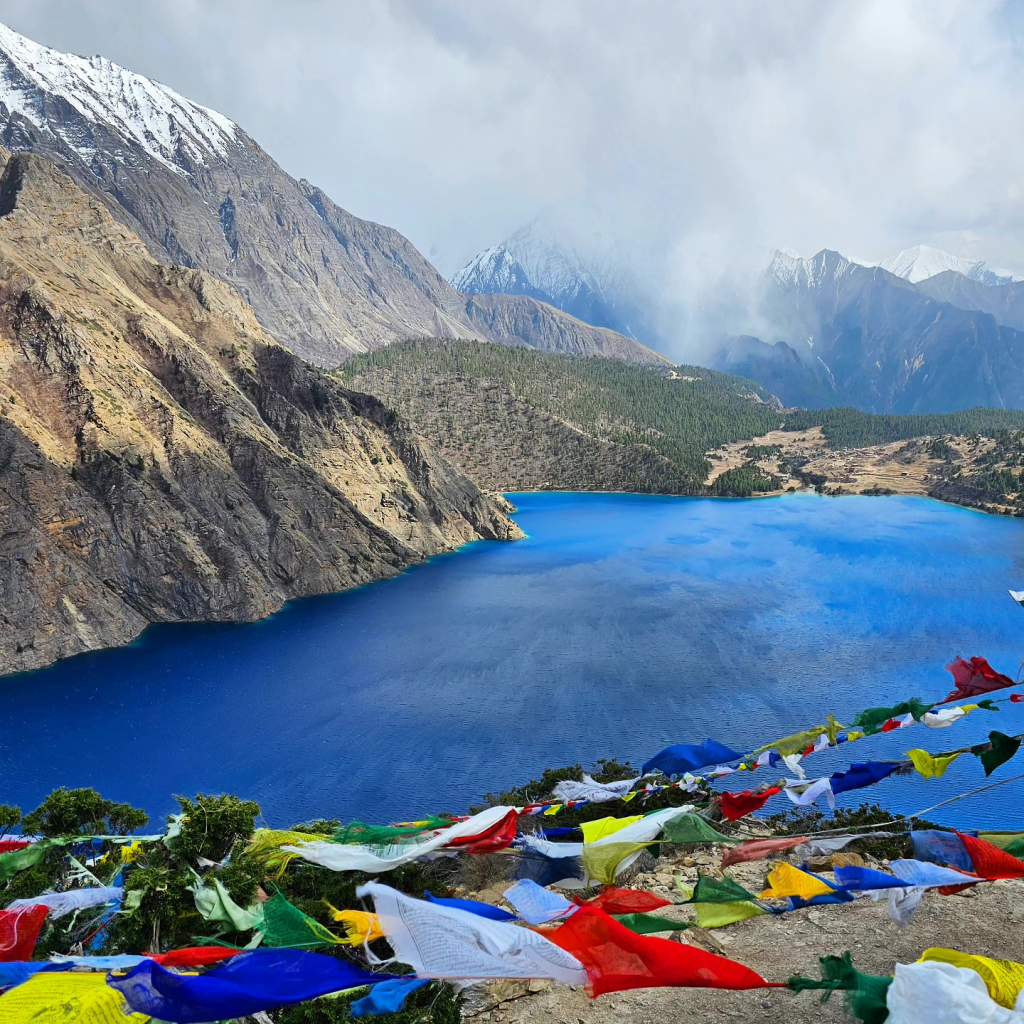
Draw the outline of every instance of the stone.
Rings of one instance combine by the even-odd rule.
[[[833,868],[850,866],[853,867],[866,867],[867,864],[863,856],[854,852],[839,852],[832,855],[831,859]]]

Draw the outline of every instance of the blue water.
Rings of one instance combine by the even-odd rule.
[[[524,781],[546,767],[612,755],[640,762],[667,744],[713,737],[742,750],[823,720],[912,696],[939,701],[951,687],[943,665],[955,655],[986,655],[996,668],[1016,676],[1024,635],[1024,614],[1005,593],[1024,584],[1024,523],[911,497],[824,498],[805,494],[758,500],[548,493],[513,495],[527,539],[516,543],[481,542],[355,592],[295,602],[274,617],[256,624],[159,626],[128,648],[79,656],[38,672],[0,679],[0,800],[31,808],[53,787],[87,785],[160,815],[174,808],[171,794],[228,791],[260,801],[267,822],[280,827],[320,815],[385,822],[431,811],[461,810],[484,793]],[[915,729],[884,735],[807,759],[810,776],[829,773],[856,759],[897,756],[914,745],[936,752],[984,739],[990,729],[1024,733],[1024,705],[1004,704],[1001,714],[978,711],[948,730]],[[986,783],[978,760],[958,760],[942,780],[892,778],[858,794],[910,813]],[[933,818],[961,826],[1024,827],[1024,783],[1017,782],[936,812]],[[1024,772],[1024,752],[991,780]]]

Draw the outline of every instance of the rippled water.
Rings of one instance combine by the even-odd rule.
[[[0,800],[32,808],[52,787],[86,785],[159,814],[174,808],[170,794],[227,791],[259,800],[270,823],[280,826],[320,815],[383,821],[430,811],[461,810],[481,794],[529,779],[544,767],[614,755],[641,761],[668,743],[715,738],[741,750],[822,720],[912,696],[938,701],[950,688],[943,664],[955,655],[985,654],[997,669],[1015,675],[1023,649],[1024,615],[1005,594],[1024,585],[1024,524],[909,496],[826,498],[804,494],[758,501],[548,493],[512,496],[529,539],[515,543],[480,542],[357,592],[299,601],[260,624],[156,626],[129,648],[80,656],[39,672],[0,679]],[[990,729],[1024,732],[1024,705],[1006,705],[999,715],[979,711],[947,731],[917,728],[868,740],[807,760],[811,776],[842,768],[851,758],[892,757],[914,745],[935,751],[982,740]],[[913,811],[986,783],[976,758],[958,760],[942,780],[892,779],[850,796]],[[953,825],[1024,827],[1024,783],[1013,783],[932,815]],[[1024,752],[992,778],[1024,773]]]

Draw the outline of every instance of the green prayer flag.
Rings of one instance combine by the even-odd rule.
[[[212,885],[208,885],[193,869],[194,882],[189,886],[194,895],[197,910],[205,920],[226,925],[228,930],[243,931],[262,928],[264,920],[263,907],[257,905],[247,910],[239,906],[231,897],[218,878],[213,877]]]
[[[430,816],[425,820],[408,825],[393,826],[371,825],[357,821],[351,823],[338,829],[330,840],[337,843],[376,846],[388,846],[410,839],[414,839],[426,831],[449,827],[453,824],[452,819],[435,816]]]
[[[44,838],[21,849],[0,855],[0,882],[6,882],[16,874],[39,864],[50,850],[64,845],[62,841]]]
[[[797,992],[816,989],[823,990],[822,1003],[827,1002],[835,990],[842,990],[845,994],[844,1000],[846,1011],[866,1024],[884,1024],[888,1017],[887,996],[893,977],[867,975],[858,971],[852,966],[851,955],[848,950],[841,957],[829,956],[820,958],[822,980],[791,976],[787,983],[788,987]]]
[[[755,899],[755,895],[727,876],[719,880],[707,875],[699,874],[692,896],[685,902],[690,903],[727,903],[739,901],[751,901]]]
[[[910,713],[915,721],[920,721],[923,717],[935,705],[926,705],[915,697],[908,701],[904,701],[889,707],[879,707],[867,709],[858,713],[852,724],[853,728],[861,730],[868,736],[880,732],[882,725],[890,719]]]
[[[1021,744],[1020,740],[1012,738],[998,731],[992,731],[990,735],[991,748],[978,754],[985,770],[985,775],[989,776],[1000,766],[1012,758],[1016,753]]]
[[[663,840],[673,844],[708,843],[736,844],[741,841],[724,835],[711,826],[707,821],[695,813],[689,813],[668,822],[663,826]]]
[[[1004,847],[1005,852],[1020,859],[1024,859],[1024,837],[1015,840]]]
[[[331,945],[339,944],[343,941],[323,925],[307,915],[289,902],[279,891],[263,907],[263,922],[260,928],[265,946],[279,948],[309,949]]]
[[[632,914],[612,915],[618,921],[637,934],[650,934],[661,932],[682,930],[691,926],[688,922],[674,920],[651,913],[630,913]]]

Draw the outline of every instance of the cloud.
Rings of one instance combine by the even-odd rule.
[[[352,212],[398,227],[447,271],[546,208],[576,215],[658,272],[658,287],[677,298],[755,245],[790,246],[808,254],[826,247],[874,260],[904,245],[926,242],[1024,272],[1024,17],[1020,0],[788,0],[784,5],[748,0],[647,0],[639,5],[607,0],[288,0],[7,0],[2,17],[17,30],[58,49],[104,54],[234,118],[292,174],[312,179]]]

